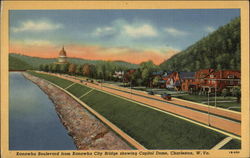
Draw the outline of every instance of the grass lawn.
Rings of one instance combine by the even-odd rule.
[[[231,141],[221,148],[222,149],[240,149],[241,147],[241,142],[238,140],[233,139],[232,141],[231,139]]]
[[[235,102],[217,102],[216,105],[218,107],[229,109],[227,108],[231,107],[233,108],[230,108],[230,110],[241,111],[241,107],[240,107],[239,103]],[[215,106],[215,103],[213,102],[211,103],[210,104],[210,105]]]
[[[226,108],[226,109],[230,107],[239,107],[239,108],[233,108],[230,110],[240,111],[241,104],[236,101],[236,97],[224,97],[226,98],[219,96],[217,98],[216,96],[217,104],[216,102],[217,107]],[[199,103],[208,104],[208,98],[207,96],[191,95],[184,95],[180,96],[173,96],[180,99],[182,99],[187,100]],[[210,102],[209,105],[210,105],[214,106],[215,104],[215,97],[213,96],[214,97],[209,97]],[[230,102],[219,102],[221,101],[232,101]]]
[[[59,86],[63,88],[65,88],[72,84],[73,82],[68,80],[62,79],[58,77],[45,74],[42,74],[31,71],[28,72],[28,73],[35,76],[46,79],[47,80],[53,83],[58,85]]]
[[[94,90],[80,99],[102,115],[140,143],[149,149],[210,149],[226,137],[225,135],[216,132],[175,117],[140,105],[111,95],[106,93]],[[67,87],[72,82],[49,75],[33,73],[30,74],[46,79],[62,87]],[[91,89],[81,84],[76,84],[67,89],[67,90],[78,97],[90,90]],[[237,149],[240,148],[239,143],[233,141],[233,142],[224,148],[233,148]]]
[[[81,99],[81,100],[87,104],[105,117],[138,141],[148,149],[209,149],[226,137],[219,133],[213,131],[188,122],[160,112],[150,109],[120,98],[98,91],[94,91]]]
[[[91,89],[85,86],[83,86],[79,84],[74,84],[74,85],[67,89],[67,91],[71,92],[71,93],[77,97],[83,96],[82,95],[90,90]]]

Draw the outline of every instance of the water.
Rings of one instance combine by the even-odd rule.
[[[12,150],[75,150],[76,148],[71,137],[67,133],[67,131],[61,123],[57,115],[52,102],[48,97],[39,87],[29,80],[23,77],[20,72],[10,72],[10,96],[9,119],[9,149]]]

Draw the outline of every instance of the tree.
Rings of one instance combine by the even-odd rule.
[[[146,86],[148,85],[149,77],[150,76],[149,71],[148,69],[144,69],[142,72],[141,77]]]
[[[241,91],[240,87],[234,87],[232,91],[232,95],[236,97],[237,97],[237,102],[240,103],[241,95]]]
[[[90,65],[90,77],[92,78],[96,78],[97,76],[96,66],[94,65]]]
[[[59,72],[61,73],[65,73],[69,70],[68,69],[69,64],[60,64],[60,68]]]
[[[84,64],[82,68],[83,77],[84,76],[85,76],[89,77],[90,73],[90,65],[88,64]]]
[[[75,73],[79,75],[83,74],[82,73],[82,66],[81,65],[77,65],[76,68],[76,69]]]
[[[222,91],[221,95],[224,97],[226,97],[229,93],[228,89],[224,88]]]
[[[155,76],[153,80],[153,86],[159,86],[159,82],[161,78],[160,76]]]
[[[136,84],[139,86],[141,86],[143,82],[141,78],[139,78],[136,80]]]
[[[44,71],[47,72],[49,71],[49,66],[50,65],[46,64],[44,66]]]
[[[44,65],[42,63],[40,66],[39,64],[39,69],[40,71],[44,71]]]
[[[68,73],[72,75],[76,73],[76,66],[77,68],[76,64],[71,63],[68,68]]]

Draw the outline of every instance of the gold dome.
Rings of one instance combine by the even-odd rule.
[[[64,45],[62,49],[59,53],[59,56],[66,56],[66,51],[64,49]]]

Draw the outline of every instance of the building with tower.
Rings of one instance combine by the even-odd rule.
[[[61,64],[66,63],[67,63],[67,57],[66,52],[64,48],[64,45],[62,49],[59,53],[58,62],[59,63],[63,63]]]

